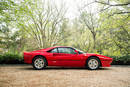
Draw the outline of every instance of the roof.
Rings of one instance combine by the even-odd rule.
[[[54,46],[54,48],[59,47],[72,47],[70,46]]]
[[[55,47],[51,47],[43,49],[45,51],[51,50],[51,49],[59,47],[71,47],[69,46],[53,46]]]
[[[31,52],[43,51],[47,51],[50,50],[54,48],[61,47],[70,47],[68,46],[55,46],[53,47],[49,47],[47,48],[34,51]]]

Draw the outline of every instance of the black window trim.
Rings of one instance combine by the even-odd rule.
[[[54,48],[47,51],[47,52],[51,53],[52,50],[56,49],[58,54],[59,52],[57,48]]]
[[[57,53],[59,53],[59,52],[58,48],[69,48],[73,50],[76,50],[74,48],[70,47],[57,47],[52,49],[51,49],[46,52],[52,53],[51,52],[52,50],[57,49]]]
[[[57,51],[59,54],[59,52],[58,48],[69,48],[73,50],[75,50],[75,49],[71,47],[57,47]],[[70,53],[65,53],[68,54]]]

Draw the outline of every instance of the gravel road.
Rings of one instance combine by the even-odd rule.
[[[107,68],[102,68],[98,70],[95,70],[93,71],[82,68],[67,68],[53,67],[49,67],[44,70],[33,70],[32,66],[30,65],[0,65],[0,87],[130,87],[130,66],[114,66]]]

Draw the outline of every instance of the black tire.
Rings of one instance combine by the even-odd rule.
[[[32,64],[33,68],[37,70],[41,70],[45,68],[47,66],[47,62],[45,58],[41,56],[37,56],[33,59]],[[38,60],[42,60],[41,61],[45,63],[42,65],[43,66],[39,65],[42,66],[38,68],[36,65],[36,61]],[[37,65],[38,65],[42,63],[38,63]]]
[[[99,69],[100,65],[101,65],[100,60],[96,57],[92,57],[88,58],[88,60],[86,62],[86,67],[90,70],[95,70]],[[98,64],[97,65],[95,68],[90,67],[89,63],[90,65],[90,61],[92,61],[93,60],[97,61]]]

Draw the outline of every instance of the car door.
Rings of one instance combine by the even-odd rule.
[[[48,52],[47,58],[48,60],[48,65],[51,66],[66,66],[66,63],[65,65],[64,60],[67,56],[63,51],[59,53],[58,48],[55,48],[51,50]]]
[[[62,65],[60,61],[58,61],[59,59],[58,55],[59,56],[58,50],[59,49],[55,48],[50,50],[49,49],[47,57],[48,61],[47,59],[48,63],[48,66],[61,66]]]

